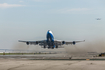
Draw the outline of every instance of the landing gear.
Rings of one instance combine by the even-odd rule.
[[[56,48],[58,48],[58,45],[56,45]]]
[[[48,49],[54,49],[54,47],[48,47]]]
[[[50,47],[47,48],[50,49]]]
[[[44,50],[46,47],[47,46],[44,46]]]
[[[51,48],[54,49],[54,47]]]

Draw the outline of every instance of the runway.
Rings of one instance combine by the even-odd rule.
[[[105,57],[100,57],[84,56],[73,56],[73,57],[69,55],[61,54],[38,54],[34,55],[0,55],[0,70],[95,70],[93,69],[98,70],[105,70]]]
[[[37,54],[35,55],[0,55],[0,58],[9,59],[7,58],[18,59],[25,59],[38,60],[88,60],[86,59],[91,60],[105,60],[105,57],[100,57],[86,56],[73,56],[62,54]]]
[[[22,59],[15,59],[7,58],[9,59],[0,58],[0,70],[105,70],[105,61],[91,61],[81,60],[83,61],[79,60],[75,61],[71,61],[67,60],[65,61],[59,60],[61,61],[57,60],[36,60]]]

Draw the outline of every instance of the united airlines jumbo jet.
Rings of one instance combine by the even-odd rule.
[[[19,42],[23,42],[27,44],[27,45],[31,44],[29,45],[37,45],[44,46],[42,48],[54,49],[55,48],[61,48],[61,46],[65,44],[65,45],[72,44],[74,45],[79,42],[84,42],[86,40],[82,41],[70,41],[72,42],[58,40],[54,40],[54,37],[52,31],[48,30],[46,37],[46,40],[38,41],[23,41],[19,40]]]

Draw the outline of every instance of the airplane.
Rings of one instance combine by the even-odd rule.
[[[38,45],[42,46],[42,48],[54,49],[55,48],[61,48],[62,45],[66,45],[73,44],[74,45],[79,42],[84,42],[86,40],[80,41],[68,41],[56,40],[55,41],[54,36],[51,30],[48,30],[46,37],[46,40],[36,41],[25,41],[19,40],[19,42],[23,42],[27,44],[27,45],[31,44],[29,45]]]
[[[97,20],[101,20],[101,18],[97,18]]]

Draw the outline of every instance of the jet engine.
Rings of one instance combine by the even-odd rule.
[[[27,45],[29,45],[29,42],[26,42]]]
[[[77,44],[75,43],[77,42],[73,41],[73,45]]]
[[[38,41],[36,41],[36,44],[38,44]]]
[[[65,44],[65,41],[62,41],[62,44]]]

